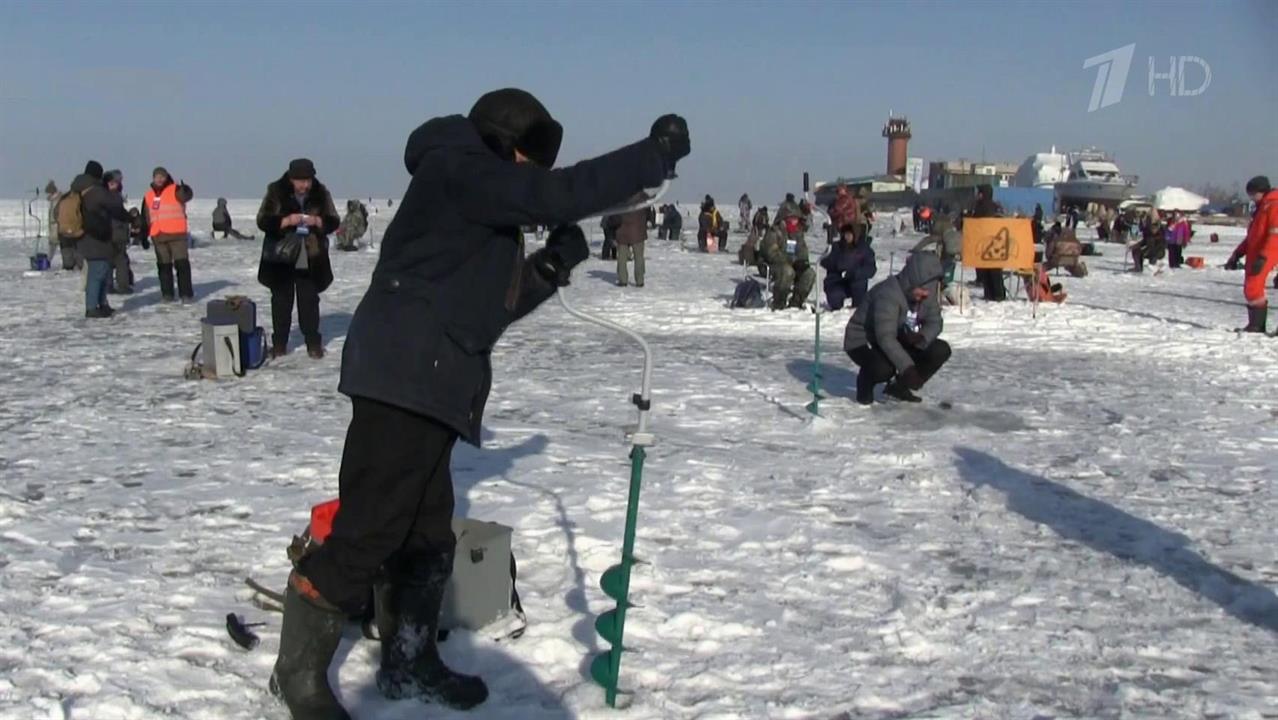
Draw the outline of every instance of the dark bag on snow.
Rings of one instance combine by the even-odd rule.
[[[732,308],[759,309],[765,306],[762,284],[753,279],[746,278],[737,284],[730,306]]]
[[[301,235],[292,232],[276,240],[268,240],[264,245],[262,258],[264,262],[292,266],[296,265],[304,246],[305,238]]]

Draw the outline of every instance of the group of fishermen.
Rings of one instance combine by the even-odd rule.
[[[810,261],[806,234],[813,226],[813,209],[806,200],[798,200],[789,192],[770,219],[767,206],[754,209],[748,195],[742,195],[738,208],[747,237],[737,254],[741,264],[754,267],[771,282],[771,309],[802,308],[816,283],[817,273]],[[826,214],[830,220],[824,226],[832,249],[819,260],[827,272],[824,289],[830,309],[839,309],[848,301],[855,307],[865,295],[867,286],[876,269],[869,230],[874,219],[863,190],[855,194],[846,186],[840,186]]]

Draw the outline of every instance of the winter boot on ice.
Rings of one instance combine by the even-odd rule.
[[[875,385],[869,377],[867,372],[858,372],[856,383],[856,402],[862,405],[872,405],[874,402],[874,389]]]
[[[175,261],[175,266],[177,277],[178,294],[183,303],[192,301],[194,297],[191,269],[189,260],[183,259]]]
[[[428,558],[405,558],[374,588],[377,624],[382,646],[381,665],[376,678],[378,687],[388,699],[417,698],[457,710],[468,710],[484,702],[488,696],[487,686],[481,678],[454,672],[444,664],[438,652],[437,639],[443,596],[452,565],[452,553]]]
[[[921,398],[910,391],[907,387],[895,381],[888,383],[885,389],[885,394],[890,397],[900,401],[912,403],[918,403],[923,402]]]
[[[328,682],[328,669],[341,638],[346,619],[345,615],[323,599],[304,576],[294,572],[290,576],[285,596],[283,622],[281,631],[279,655],[270,680],[270,691],[285,702],[294,720],[351,720],[349,715],[336,699]]]
[[[1258,307],[1248,306],[1248,324],[1244,327],[1237,330],[1239,332],[1243,332],[1262,333],[1266,332],[1267,318],[1267,305]]]
[[[166,301],[172,301],[176,299],[174,285],[173,264],[169,263],[157,263],[157,267],[162,297]]]

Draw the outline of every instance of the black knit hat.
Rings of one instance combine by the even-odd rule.
[[[523,90],[509,88],[490,92],[482,96],[471,109],[468,118],[475,126],[486,145],[504,159],[513,159],[516,150],[542,167],[549,168],[554,166],[562,142],[563,128],[533,95]]]
[[[96,179],[101,180],[103,176],[104,172],[103,166],[98,162],[94,160],[90,160],[86,164],[84,171],[85,174]]]
[[[1255,193],[1267,193],[1272,189],[1268,178],[1262,175],[1258,175],[1249,180],[1246,185],[1245,190],[1248,195]]]

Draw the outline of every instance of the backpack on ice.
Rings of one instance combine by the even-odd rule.
[[[84,234],[84,227],[82,209],[82,194],[78,192],[67,192],[58,202],[56,208],[56,215],[59,235],[71,238],[81,238]]]
[[[734,308],[758,309],[765,307],[765,301],[763,295],[763,286],[756,280],[748,278],[737,283],[737,285],[729,307]]]

